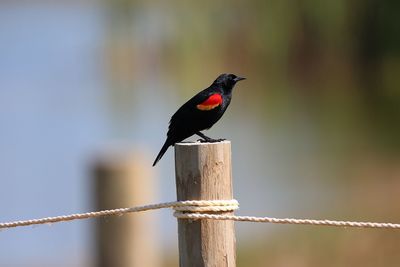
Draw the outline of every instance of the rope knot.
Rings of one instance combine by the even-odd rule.
[[[239,208],[239,204],[237,200],[233,199],[231,200],[194,200],[180,201],[176,203],[173,208],[175,211],[173,215],[177,218],[187,218],[188,214],[193,215],[201,213],[210,213],[227,212],[231,212]]]

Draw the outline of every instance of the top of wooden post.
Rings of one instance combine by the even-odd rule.
[[[222,142],[206,143],[195,142],[185,143],[179,143],[175,144],[175,164],[176,172],[177,194],[178,200],[228,200],[232,199],[231,155],[231,141],[220,141]]]
[[[190,142],[191,141],[185,142],[176,143],[175,145],[182,146],[186,146],[207,145],[213,145],[224,144],[228,144],[232,143],[228,140],[222,140],[224,141],[216,142],[198,142],[194,141]]]
[[[222,142],[208,143],[193,142],[189,143],[179,143],[175,144],[175,164],[176,172],[177,194],[178,200],[229,200],[233,198],[232,189],[231,158],[231,141],[220,141]]]

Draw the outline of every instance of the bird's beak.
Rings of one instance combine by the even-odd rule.
[[[239,77],[239,76],[235,78],[234,81],[236,82],[247,79],[243,77]]]

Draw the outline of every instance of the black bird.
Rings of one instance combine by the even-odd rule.
[[[153,166],[159,161],[166,151],[168,147],[189,137],[195,134],[203,138],[205,142],[217,142],[225,139],[213,139],[200,132],[200,131],[211,128],[222,116],[231,102],[233,88],[238,81],[246,79],[232,74],[221,74],[209,87],[200,92],[189,100],[177,110],[175,114],[171,118],[166,140],[155,160]]]

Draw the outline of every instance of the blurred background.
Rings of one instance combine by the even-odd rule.
[[[229,72],[249,78],[236,86],[232,103],[224,118],[207,133],[212,137],[232,140],[233,160],[234,194],[241,204],[240,214],[244,215],[400,222],[400,22],[398,18],[399,0],[330,0],[204,1],[82,0],[64,1],[0,1],[0,222],[95,210],[93,176],[93,162],[104,155],[131,153],[140,158],[140,166],[154,176],[154,202],[175,200],[173,152],[171,148],[155,168],[149,167],[164,141],[169,118],[182,103],[209,84],[221,73]],[[300,226],[236,223],[238,266],[399,266],[400,232],[385,230],[357,230]],[[95,219],[51,225],[0,231],[0,266],[96,266]],[[149,231],[156,231],[162,266],[177,266],[177,225],[170,211],[155,211],[157,222]]]

